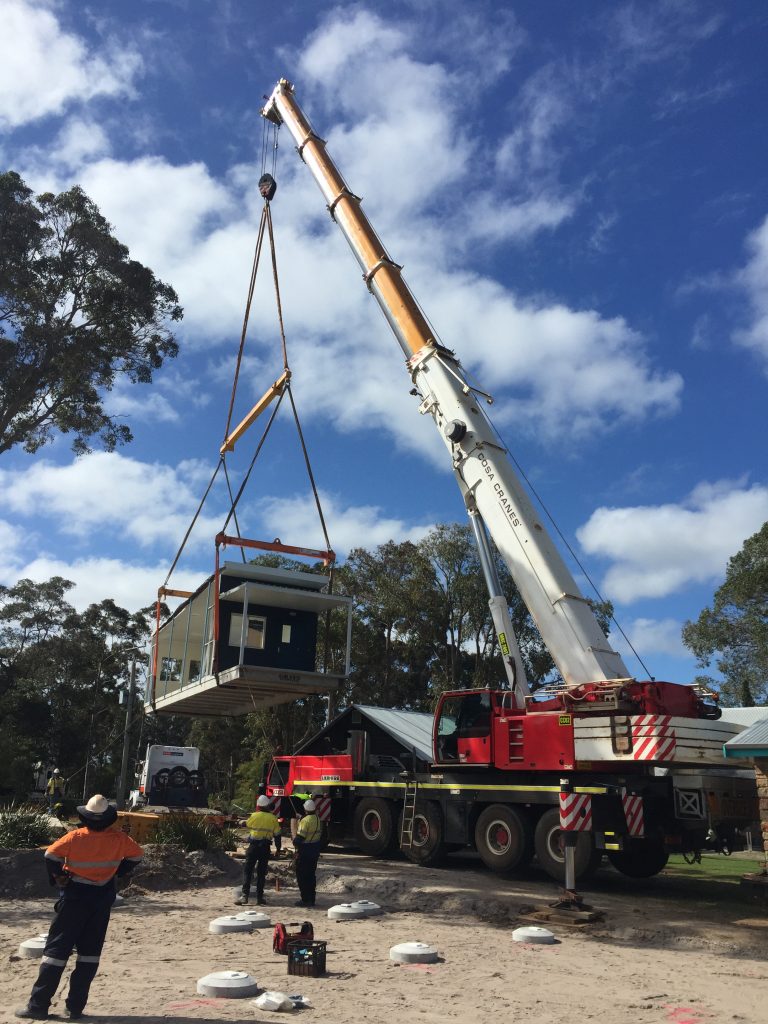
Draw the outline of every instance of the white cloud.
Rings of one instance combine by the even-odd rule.
[[[752,321],[748,328],[735,332],[734,339],[738,344],[750,349],[761,358],[768,374],[768,215],[762,223],[747,239],[747,245],[750,255],[748,263],[737,275],[736,280],[746,291],[751,305]]]
[[[45,0],[4,0],[2,11],[2,31],[0,35],[0,126],[17,127],[52,114],[58,114],[73,103],[87,101],[98,96],[123,96],[131,94],[134,80],[141,67],[141,59],[133,47],[111,40],[101,53],[91,53],[82,39],[64,29],[56,16],[54,7]]]
[[[454,200],[474,179],[474,151],[459,90],[443,64],[419,61],[408,51],[415,41],[412,30],[389,23],[366,11],[334,13],[310,39],[298,60],[307,108],[328,120],[317,128],[329,138],[329,150],[348,174],[351,187],[367,196],[366,205],[418,297],[429,296],[428,315],[481,385],[495,393],[500,427],[514,419],[542,439],[576,438],[644,417],[677,411],[682,384],[680,375],[655,368],[646,356],[643,340],[620,316],[606,321],[598,312],[524,300],[500,282],[456,269],[476,244],[529,239],[539,230],[553,230],[573,211],[575,200],[549,188],[527,193],[524,185],[554,154],[553,134],[566,119],[566,101],[552,84],[546,103],[531,86],[524,104],[528,124],[505,158],[503,175],[472,204]],[[301,394],[309,415],[322,415],[343,432],[375,428],[386,431],[401,449],[444,459],[440,443],[408,397],[409,380],[398,363],[398,351],[359,276],[358,269],[305,167],[286,155],[274,206],[281,286],[290,357],[297,380],[312,378],[312,390]],[[237,344],[261,204],[255,186],[258,168],[239,164],[220,182],[201,162],[174,166],[164,159],[146,156],[132,161],[84,158],[78,178],[134,255],[175,287],[185,310],[183,337],[195,347]],[[281,371],[271,277],[265,252],[255,294],[247,353],[260,367],[248,386],[258,396]],[[64,181],[60,165],[40,166],[38,153],[34,169],[41,187]],[[162,401],[153,411],[167,418],[172,414]],[[340,367],[348,384],[339,388]]]
[[[479,374],[480,384],[497,391],[502,387],[514,388],[514,397],[494,415],[499,422],[525,423],[541,437],[583,436],[621,422],[638,421],[650,415],[674,413],[678,408],[683,384],[680,374],[655,370],[645,355],[642,337],[620,317],[605,320],[594,310],[573,310],[561,305],[544,306],[521,302],[496,282],[466,276],[459,288],[455,276],[436,280],[445,320],[452,326],[452,335],[443,338],[451,347],[455,336],[463,362]]]
[[[0,509],[20,514],[52,517],[60,533],[83,540],[96,529],[129,537],[142,547],[158,543],[168,546],[177,545],[185,533],[212,471],[212,467],[193,461],[182,462],[176,468],[158,463],[144,463],[117,453],[95,452],[60,466],[39,459],[25,471],[0,471]],[[189,544],[208,544],[221,527],[222,517],[210,515],[211,504],[198,521]]]
[[[13,523],[0,519],[0,567],[7,567],[10,572],[23,560],[22,553],[26,539],[23,530]]]
[[[671,617],[659,620],[647,618],[638,618],[626,624],[622,624],[633,647],[644,660],[654,655],[668,655],[674,657],[690,657],[690,653],[683,644],[681,635],[683,623]],[[633,653],[622,636],[617,633],[611,633],[610,639],[622,656],[629,656]]]
[[[104,405],[107,412],[111,417],[130,418],[131,422],[139,421],[171,423],[179,421],[179,414],[167,398],[156,389],[136,391],[134,385],[119,382],[104,398]]]
[[[107,133],[104,128],[93,120],[79,117],[72,117],[65,122],[48,154],[48,158],[67,167],[79,168],[87,161],[103,157],[110,152],[111,146]]]
[[[409,524],[401,519],[383,516],[381,508],[374,506],[345,506],[338,497],[321,492],[320,500],[329,529],[330,541],[338,557],[343,558],[355,547],[364,547],[370,550],[391,540],[402,542],[407,540],[418,542],[435,524]],[[266,527],[280,537],[284,543],[292,543],[323,550],[325,544],[315,504],[311,497],[296,496],[287,498],[267,497],[261,506],[261,516]],[[288,538],[302,538],[299,542]]]
[[[601,588],[608,598],[623,603],[629,603],[643,597],[658,598],[677,592],[694,582],[712,582],[723,578],[729,558],[738,552],[745,540],[759,529],[768,518],[768,485],[746,486],[742,480],[699,484],[681,504],[616,508],[598,508],[576,534],[586,553],[610,559],[613,563],[604,576]]]
[[[119,606],[134,612],[156,601],[158,589],[166,577],[168,566],[164,564],[148,565],[136,565],[114,558],[92,557],[67,561],[47,555],[42,555],[25,564],[9,566],[0,561],[0,581],[10,586],[25,577],[41,584],[54,576],[60,576],[73,582],[76,586],[66,594],[66,600],[80,612],[90,605],[111,597]],[[170,585],[176,589],[194,590],[205,580],[207,572],[196,573],[181,569],[175,573]],[[179,603],[179,599],[166,599],[171,608]]]

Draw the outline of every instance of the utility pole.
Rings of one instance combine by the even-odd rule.
[[[121,769],[116,801],[118,810],[124,810],[126,797],[130,739],[133,715],[133,702],[135,697],[136,681],[136,657],[135,652],[131,662],[123,742]]]

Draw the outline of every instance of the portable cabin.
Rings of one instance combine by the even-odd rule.
[[[148,711],[216,717],[238,715],[315,694],[325,694],[337,688],[349,673],[352,598],[326,593],[330,578],[325,575],[226,561],[157,628],[152,645],[152,671],[145,702]],[[344,670],[335,673],[317,671],[318,617],[330,611],[346,615],[346,649]]]

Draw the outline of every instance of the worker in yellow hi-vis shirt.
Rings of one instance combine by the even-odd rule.
[[[271,801],[266,795],[260,795],[257,801],[257,811],[247,819],[246,824],[250,834],[243,870],[242,892],[235,902],[239,905],[248,905],[251,882],[254,870],[256,867],[256,892],[258,905],[265,905],[264,888],[272,840],[274,839],[276,851],[279,853],[281,849],[281,827],[277,817],[270,811]]]
[[[316,890],[316,867],[319,859],[322,835],[322,823],[317,815],[315,802],[310,799],[304,802],[303,807],[306,813],[300,820],[294,841],[296,878],[300,890],[301,898],[296,904],[298,906],[311,907],[315,906]]]

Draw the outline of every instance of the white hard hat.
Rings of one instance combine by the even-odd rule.
[[[86,804],[77,807],[77,813],[84,821],[107,824],[110,824],[117,820],[117,811],[102,794],[96,794],[90,798]]]
[[[306,811],[310,813],[314,812],[316,808],[316,803],[311,799],[309,799],[304,802],[303,806]]]
[[[61,774],[59,769],[58,768],[54,768],[52,774],[57,775]]]
[[[257,800],[257,807],[265,808],[269,807],[271,802],[269,797],[265,795],[260,795]]]

